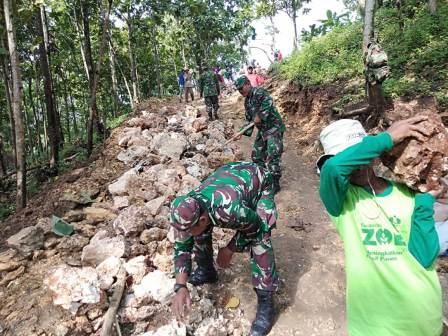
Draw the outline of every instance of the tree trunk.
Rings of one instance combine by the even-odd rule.
[[[428,4],[431,15],[435,15],[437,11],[437,0],[429,0]]]
[[[93,148],[93,126],[95,125],[97,116],[96,103],[96,93],[101,67],[101,63],[107,39],[107,35],[109,22],[109,16],[112,4],[112,0],[107,0],[107,4],[103,4],[101,12],[101,17],[105,19],[101,21],[104,22],[102,31],[101,42],[94,74],[93,75],[93,84],[91,89],[89,107],[88,137],[87,149],[89,157],[92,152]]]
[[[57,134],[57,139],[58,151],[64,142],[64,135],[61,124],[59,109],[58,105],[57,96],[54,89],[54,85],[53,76],[51,70],[51,62],[49,48],[49,43],[47,19],[45,8],[42,4],[40,7],[40,11],[42,27],[45,51],[48,65],[49,73],[49,77],[48,79],[50,83],[53,103],[53,107],[55,116],[55,126]]]
[[[10,80],[10,76],[8,64],[8,58],[5,54],[2,59],[2,67],[4,79],[5,91],[5,95],[7,102],[7,107],[9,119],[10,128],[11,136],[12,142],[11,140],[14,162],[14,168],[17,169],[17,165],[16,146],[15,125],[12,104],[12,92]],[[7,45],[6,47],[2,35],[0,39],[1,44],[0,47],[7,51]]]
[[[158,45],[156,41],[156,33],[154,25],[152,28],[153,45],[154,49],[154,53],[156,69],[156,75],[157,87],[158,97],[161,97],[161,77],[160,60],[158,48]]]
[[[271,36],[271,53],[274,54],[275,50],[276,41],[275,37],[276,33],[276,27],[273,20],[273,16],[270,15],[269,18],[270,22]]]
[[[367,49],[367,46],[370,40],[370,39],[374,37],[374,18],[375,4],[375,0],[366,0],[365,5],[364,27],[363,36],[363,49],[364,53]]]
[[[83,40],[82,38],[81,29],[78,17],[76,10],[76,4],[74,7],[74,18],[73,20],[75,29],[80,41],[80,50],[84,68],[85,70],[86,76],[88,81],[90,81],[90,77],[89,68],[87,64],[87,61],[85,53]],[[85,31],[84,28],[83,31]]]
[[[55,108],[51,76],[45,43],[44,22],[42,21],[43,17],[40,13],[40,8],[36,14],[38,14],[36,17],[38,25],[39,33],[42,39],[39,45],[39,51],[40,65],[44,81],[44,91],[48,125],[50,148],[50,167],[57,170],[57,164],[59,160],[60,132],[58,128],[58,119]]]
[[[35,71],[36,77],[35,84],[35,88],[37,100],[36,103],[39,114],[42,120],[43,130],[43,151],[48,155],[49,150],[48,141],[48,128],[46,120],[44,111],[43,110],[41,99],[40,82],[40,78],[37,69],[37,63],[36,66]]]
[[[294,29],[294,37],[293,46],[293,50],[297,50],[298,46],[298,38],[297,25],[297,21],[296,23],[297,17],[296,13],[295,11],[292,18]]]
[[[125,75],[118,63],[116,65],[122,77],[125,84],[126,89],[128,93],[130,104],[132,109],[134,109],[134,106],[132,94],[129,84]],[[111,48],[112,54],[114,55],[114,59],[116,59],[116,56],[111,39],[109,41]]]
[[[22,87],[21,72],[18,53],[16,47],[16,36],[13,22],[11,0],[3,0],[5,21],[8,39],[8,46],[10,57],[12,76],[13,87],[12,96],[12,105],[15,124],[16,148],[17,168],[16,181],[17,185],[16,202],[16,209],[23,209],[26,205],[26,163],[24,137],[24,128],[22,116]]]
[[[66,129],[69,143],[71,143],[71,137],[70,118],[70,111],[68,95],[67,84],[67,80],[65,77],[63,69],[59,69],[60,76],[63,84],[63,89],[64,101],[66,116]]]
[[[39,154],[43,153],[43,149],[41,139],[41,134],[39,122],[37,115],[36,108],[34,102],[34,98],[32,92],[32,79],[31,75],[28,79],[28,93],[31,107],[33,115],[33,119],[35,124],[35,128],[37,140],[38,150]]]
[[[371,114],[368,118],[365,125],[367,129],[369,129],[377,125],[378,121],[382,118],[384,112],[384,108],[385,102],[381,83],[377,83],[373,85],[366,78],[366,82],[368,98],[369,105],[371,109]],[[365,7],[364,27],[363,38],[363,49],[364,55],[368,49],[367,47],[370,41],[374,36],[374,24],[375,4],[375,0],[366,0]]]
[[[89,91],[92,92],[93,82],[93,75],[94,71],[93,66],[93,62],[91,46],[90,27],[89,19],[90,21],[89,7],[87,2],[84,2],[82,8],[83,29],[84,37],[84,51],[87,65],[87,69],[89,81]],[[96,105],[94,108],[96,109]]]
[[[115,66],[115,56],[112,49],[112,45],[110,41],[109,40],[108,46],[109,44],[109,63],[110,67],[112,84],[113,108],[112,112],[113,112],[114,119],[117,115],[118,110],[119,106],[118,87]]]
[[[0,167],[2,176],[5,176],[7,172],[6,162],[5,161],[4,154],[3,137],[1,133],[0,135]]]
[[[133,27],[132,25],[130,13],[129,12],[127,17],[128,35],[128,49],[130,61],[131,71],[131,79],[132,83],[133,95],[134,104],[137,104],[139,102],[139,98],[137,82],[137,75],[135,57],[133,50],[132,40],[133,38]]]
[[[188,67],[187,66],[187,62],[186,60],[184,47],[183,44],[181,48],[182,53],[182,57],[184,68]]]

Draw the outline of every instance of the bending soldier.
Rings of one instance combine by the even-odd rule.
[[[178,319],[184,316],[184,306],[190,306],[190,296],[186,285],[187,281],[196,286],[217,281],[217,272],[213,264],[212,231],[214,226],[236,230],[235,234],[226,247],[219,249],[217,264],[222,267],[228,267],[234,253],[250,250],[251,258],[252,281],[258,300],[256,317],[252,324],[250,335],[255,336],[267,335],[272,327],[274,320],[273,293],[277,288],[279,282],[271,239],[271,230],[275,227],[277,215],[272,188],[272,176],[257,164],[246,162],[235,162],[223,166],[209,177],[198,187],[186,195],[177,197],[171,205],[170,220],[175,234],[174,261],[176,277],[175,294],[173,301],[173,309]],[[196,270],[191,274],[192,263],[191,258],[192,252],[197,264]]]

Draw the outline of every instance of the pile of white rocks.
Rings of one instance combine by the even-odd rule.
[[[108,300],[117,285],[117,276],[122,268],[127,272],[126,287],[118,312],[119,325],[127,325],[128,335],[199,335],[241,335],[244,329],[240,322],[243,313],[238,309],[226,310],[221,306],[208,288],[191,288],[193,308],[186,322],[181,324],[173,321],[170,306],[174,283],[172,257],[173,242],[169,234],[169,223],[167,218],[170,202],[178,195],[185,194],[195,187],[215,169],[223,164],[240,159],[240,154],[235,144],[221,148],[225,141],[233,135],[233,124],[220,121],[209,122],[193,107],[188,105],[182,113],[170,115],[164,110],[159,114],[142,111],[141,116],[128,120],[118,144],[122,149],[117,158],[129,166],[129,170],[107,186],[108,194],[98,199],[88,197],[88,202],[80,201],[77,207],[67,212],[62,219],[74,226],[75,234],[59,238],[52,232],[50,219],[44,218],[37,225],[26,228],[7,240],[11,249],[0,254],[0,270],[9,282],[23,273],[26,261],[37,256],[49,258],[57,253],[68,256],[67,261],[49,269],[44,283],[55,304],[69,311],[74,317],[76,331],[84,335],[99,335],[105,313],[108,307]],[[77,197],[69,197],[76,203]]]

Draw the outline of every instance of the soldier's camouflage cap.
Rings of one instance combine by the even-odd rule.
[[[249,79],[245,76],[244,75],[242,76],[237,79],[236,78],[235,85],[238,90],[239,89],[243,87],[246,82],[249,82]]]
[[[172,226],[181,231],[186,231],[197,223],[199,219],[201,212],[200,206],[198,202],[193,198],[188,196],[180,196],[175,198],[171,205],[170,214],[170,221]]]

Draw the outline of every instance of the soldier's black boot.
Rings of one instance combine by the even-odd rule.
[[[280,176],[274,176],[273,179],[273,190],[276,195],[281,189],[280,182]]]
[[[209,121],[213,121],[214,120],[213,117],[213,112],[211,111],[208,112]]]
[[[250,336],[263,336],[267,335],[270,331],[274,323],[275,314],[273,300],[273,292],[259,289],[255,289],[257,296],[258,303],[257,306],[257,310],[255,319],[252,324],[250,332]]]
[[[215,283],[218,279],[218,275],[216,270],[213,264],[213,259],[206,260],[202,259],[197,261],[197,267],[188,278],[188,282],[195,286],[201,285],[207,283]]]

